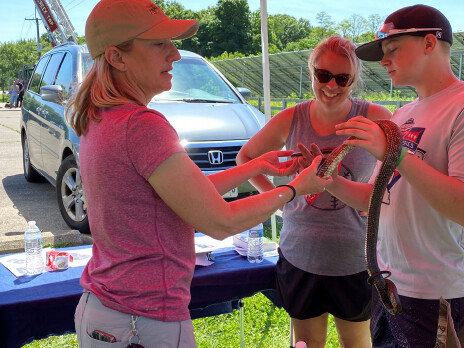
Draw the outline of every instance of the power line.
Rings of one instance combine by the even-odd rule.
[[[81,1],[72,7],[69,7],[66,9],[68,12],[73,9],[87,1],[88,0],[81,0]],[[70,6],[72,2],[76,1],[78,0],[74,0],[69,4],[67,5]]]

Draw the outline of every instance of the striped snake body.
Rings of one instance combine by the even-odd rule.
[[[367,222],[365,246],[365,255],[367,268],[369,276],[368,282],[375,287],[378,292],[383,305],[389,313],[394,315],[399,313],[402,309],[397,292],[396,287],[393,282],[386,278],[392,273],[385,271],[380,271],[377,261],[377,242],[379,219],[383,196],[390,178],[395,170],[402,148],[402,137],[399,127],[393,122],[386,120],[379,120],[375,121],[381,128],[386,135],[387,143],[387,147],[385,156],[378,174],[375,180],[372,193],[370,197]],[[353,146],[342,144],[333,150],[321,163],[317,172],[318,176],[327,179],[332,173],[341,161],[351,150]],[[388,275],[384,278],[384,274]]]

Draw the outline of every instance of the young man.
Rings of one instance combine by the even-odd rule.
[[[395,316],[388,313],[383,307],[374,288],[371,324],[371,334],[374,347],[435,347],[439,302],[441,296],[451,304],[451,310],[456,332],[464,331],[464,130],[464,83],[455,77],[450,66],[450,47],[452,43],[452,29],[446,17],[436,9],[425,5],[404,7],[387,17],[375,40],[358,47],[356,53],[362,60],[379,61],[386,69],[395,86],[412,86],[417,90],[418,98],[395,112],[392,119],[401,129],[403,137],[403,155],[384,195],[380,217],[377,249],[379,269],[391,272],[391,279],[397,287],[403,310]],[[385,136],[378,125],[362,116],[336,126],[337,134],[357,137],[345,143],[363,148],[381,161],[385,153]],[[336,176],[326,188],[331,193],[359,210],[367,210],[373,179],[370,184],[353,183]]]

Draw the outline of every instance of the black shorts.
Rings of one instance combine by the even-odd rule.
[[[329,313],[338,318],[353,322],[359,322],[369,320],[371,315],[371,296],[372,292],[371,287],[367,282],[368,275],[367,271],[347,276],[323,276],[306,272],[294,266],[284,258],[279,249],[279,259],[277,263],[276,285],[278,297],[284,308],[292,318],[303,320],[320,316],[325,313]]]

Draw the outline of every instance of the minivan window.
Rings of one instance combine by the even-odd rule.
[[[62,62],[57,75],[56,78],[55,85],[59,85],[62,87],[63,91],[63,100],[67,99],[72,80],[72,58],[71,54],[65,54],[65,56]]]
[[[49,56],[45,56],[47,57],[42,58],[37,65],[37,66],[30,81],[29,88],[31,90],[36,93],[39,93],[39,85],[43,71],[44,71],[49,59]]]
[[[93,65],[93,61],[94,62],[91,58],[89,53],[82,53],[81,55],[82,63],[81,61],[82,67],[82,78],[86,78],[85,77],[90,70]]]
[[[40,92],[40,87],[47,85],[53,85],[55,82],[58,69],[63,59],[64,53],[60,52],[59,53],[53,54],[47,67],[44,74],[41,82],[39,86],[39,90]]]

